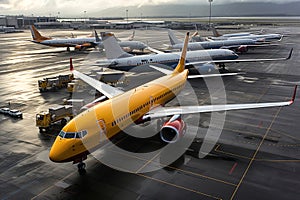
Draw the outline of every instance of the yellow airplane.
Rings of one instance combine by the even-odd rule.
[[[172,73],[125,92],[96,80],[73,69],[71,62],[70,67],[73,72],[74,76],[83,80],[109,98],[107,100],[96,105],[83,112],[71,120],[61,131],[54,142],[50,151],[49,156],[50,160],[54,162],[69,162],[78,163],[78,169],[79,173],[85,172],[85,165],[83,162],[89,153],[100,147],[103,142],[117,134],[122,130],[136,122],[144,122],[151,119],[166,117],[171,117],[162,127],[160,133],[161,138],[164,142],[171,143],[177,142],[184,134],[185,128],[185,124],[180,115],[207,112],[211,112],[244,109],[281,106],[286,106],[290,105],[294,102],[297,87],[295,87],[294,94],[290,101],[267,103],[239,104],[214,105],[194,106],[164,107],[157,107],[157,105],[164,105],[176,97],[185,86],[188,76],[188,71],[185,67],[185,61],[189,36],[188,32],[185,37],[184,46],[179,63]]]

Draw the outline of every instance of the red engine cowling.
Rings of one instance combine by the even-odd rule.
[[[76,45],[75,48],[76,49],[80,50],[84,48],[83,47],[82,45]]]
[[[184,136],[186,128],[185,122],[181,119],[180,115],[175,115],[177,116],[174,116],[168,121],[164,123],[160,131],[160,136],[163,141],[167,143],[174,143]]]
[[[245,45],[240,45],[242,46],[238,47],[237,51],[241,53],[244,53],[248,51],[248,47]]]

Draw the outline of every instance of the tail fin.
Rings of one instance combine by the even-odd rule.
[[[72,72],[74,69],[72,59],[70,56],[70,71]]]
[[[219,37],[223,35],[220,34],[219,33],[214,26],[213,24],[211,27],[213,34],[214,37]]]
[[[115,37],[114,34],[110,33],[101,32],[101,35],[103,43],[104,46],[107,59],[123,58],[126,57],[131,57],[134,56],[130,54],[125,52],[120,46]]]
[[[40,42],[44,40],[48,40],[52,38],[48,37],[46,37],[42,36],[39,32],[34,26],[35,25],[31,25],[30,28],[33,40],[38,41],[36,42]]]
[[[97,30],[94,30],[95,36],[95,42],[97,43],[101,42],[101,40],[98,35],[96,31]]]
[[[187,32],[185,37],[184,44],[181,55],[180,59],[178,64],[174,70],[173,73],[179,73],[183,71],[184,71],[185,67],[186,56],[188,44],[189,38],[189,32]]]
[[[182,43],[182,42],[178,40],[171,29],[168,29],[168,34],[171,44],[172,45],[173,45],[177,44]]]
[[[128,37],[128,41],[133,41],[135,34],[135,30],[134,30],[131,36]]]

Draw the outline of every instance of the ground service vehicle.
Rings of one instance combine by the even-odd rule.
[[[42,132],[47,132],[51,126],[55,123],[60,121],[60,123],[63,127],[67,122],[67,121],[73,118],[73,107],[70,105],[63,105],[55,107],[51,108],[50,107],[48,111],[43,111],[37,114],[36,115],[36,126],[39,127],[41,133]]]
[[[73,75],[71,74],[67,74],[69,75],[60,75],[55,77],[45,78],[42,80],[38,80],[38,84],[40,92],[43,92],[54,89],[66,88],[68,83],[70,83],[73,79]]]
[[[15,109],[13,110],[8,111],[8,113],[11,117],[20,118],[22,119],[23,117],[23,115],[21,111]]]

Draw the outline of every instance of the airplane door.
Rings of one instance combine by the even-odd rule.
[[[98,120],[97,119],[97,123],[100,131],[99,130],[100,138],[100,142],[102,139],[103,137],[104,139],[103,135],[106,134],[106,128],[105,121],[102,119]]]
[[[153,97],[151,95],[150,97],[150,108],[153,107],[154,101]]]

